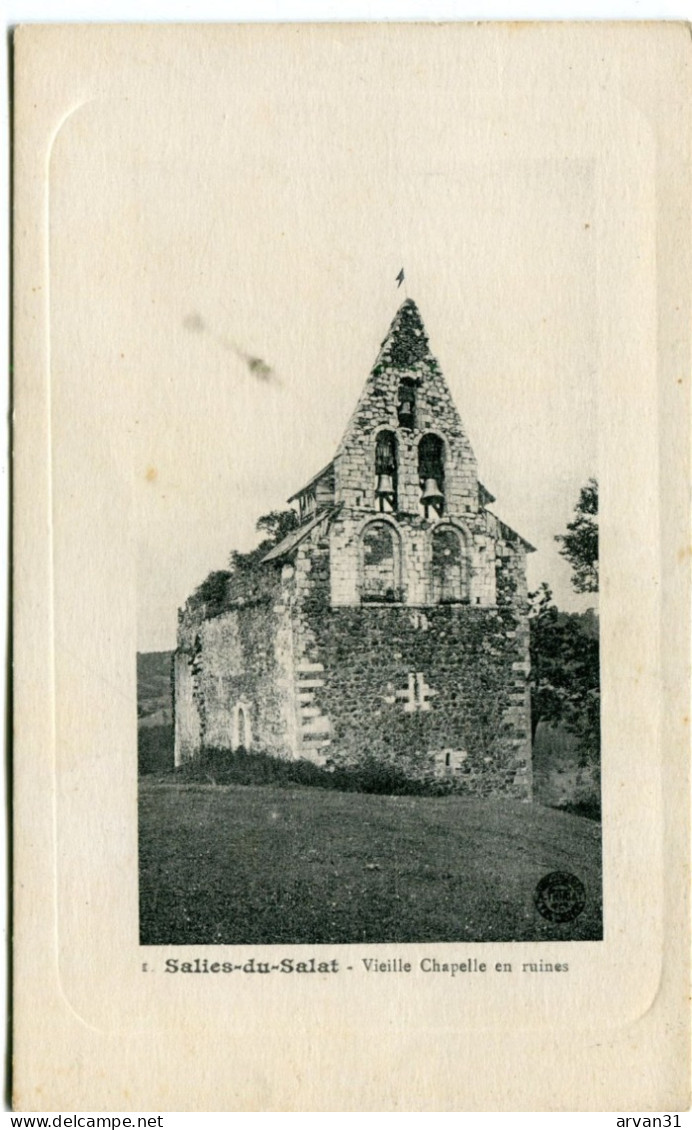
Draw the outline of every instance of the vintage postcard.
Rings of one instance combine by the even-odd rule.
[[[690,363],[690,33],[684,24],[32,26],[14,34],[15,614],[15,1102],[17,1110],[440,1111],[685,1109],[689,1098],[687,958]]]

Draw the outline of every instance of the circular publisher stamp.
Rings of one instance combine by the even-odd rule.
[[[573,921],[583,912],[586,902],[586,893],[582,882],[571,873],[558,871],[547,874],[538,882],[534,895],[534,903],[541,916],[552,922],[561,923]]]

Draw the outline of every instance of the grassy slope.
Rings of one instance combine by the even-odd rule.
[[[143,944],[225,944],[592,939],[600,938],[600,825],[582,818],[516,802],[459,798],[394,797],[256,786],[198,786],[141,782],[140,845],[141,940]],[[538,914],[531,899],[538,880],[552,870],[572,871],[587,888],[587,908],[574,923],[552,925]]]

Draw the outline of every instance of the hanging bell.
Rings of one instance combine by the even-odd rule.
[[[431,505],[435,506],[442,502],[444,497],[435,478],[430,477],[425,480],[425,484],[421,498],[424,505]]]
[[[377,497],[385,497],[394,493],[394,487],[392,475],[383,474],[378,476],[376,490],[375,492]]]

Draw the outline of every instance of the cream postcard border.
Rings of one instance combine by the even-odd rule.
[[[451,982],[352,975],[330,979],[146,978],[141,960],[183,950],[137,946],[134,630],[134,552],[128,524],[127,391],[101,386],[110,410],[98,416],[75,387],[73,406],[81,426],[55,415],[51,394],[51,346],[60,332],[59,306],[71,297],[50,287],[51,181],[59,148],[94,103],[140,92],[142,58],[203,56],[206,37],[226,37],[229,51],[251,49],[270,67],[272,52],[293,51],[304,68],[324,31],[318,26],[65,26],[21,28],[15,35],[14,192],[15,451],[14,988],[16,1109],[325,1110],[680,1109],[688,1096],[685,989],[689,651],[690,33],[685,25],[448,25],[449,36],[478,35],[480,51],[503,51],[511,34],[531,37],[539,76],[541,53],[565,49],[607,61],[602,99],[587,107],[603,202],[622,194],[621,225],[604,225],[597,272],[604,380],[600,400],[605,938],[603,942],[463,946],[464,954],[495,960],[570,959],[569,978]],[[330,35],[371,36],[373,52],[394,35],[405,51],[433,30],[424,26],[331,25]],[[286,953],[361,958],[374,947],[285,947]],[[419,955],[430,946],[381,946],[377,956]],[[226,947],[194,947],[194,956],[217,955]],[[553,130],[548,101],[537,129]],[[54,448],[71,440],[69,464]],[[438,945],[435,953],[452,955],[459,945]]]

